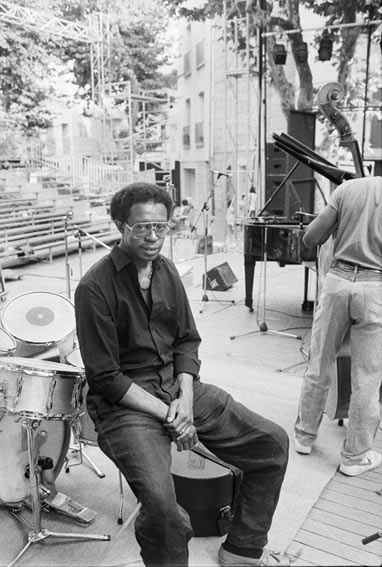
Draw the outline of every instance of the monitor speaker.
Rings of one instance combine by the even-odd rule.
[[[207,282],[206,289],[214,291],[226,291],[235,284],[238,280],[227,262],[213,268],[207,272]],[[202,283],[204,288],[204,274],[203,276]]]

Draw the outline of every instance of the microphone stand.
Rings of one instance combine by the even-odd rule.
[[[65,264],[66,286],[66,292],[68,299],[71,299],[71,288],[70,281],[71,271],[69,262],[68,241],[68,221],[73,218],[73,213],[70,209],[63,218],[64,222],[64,232],[65,254]]]
[[[97,243],[109,250],[112,248],[106,244],[102,241],[90,233],[79,227],[75,224],[73,224],[74,228],[78,231],[75,235],[75,236],[78,240],[79,267],[80,273],[80,277],[82,277],[82,236],[84,235],[90,238]]]
[[[208,243],[208,213],[209,207],[208,203],[211,198],[213,193],[213,189],[212,189],[201,209],[201,210],[194,226],[191,227],[191,233],[196,230],[197,225],[202,214],[204,219],[204,264],[203,285],[203,289],[202,304],[199,312],[203,314],[203,307],[205,303],[209,300],[207,293],[207,265]],[[212,300],[212,301],[232,303],[232,304],[236,302],[233,300]]]

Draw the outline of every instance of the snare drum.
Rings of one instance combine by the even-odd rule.
[[[12,356],[14,353],[16,349],[17,344],[15,340],[5,329],[1,328],[0,329],[0,356]]]
[[[93,446],[98,446],[97,439],[97,435],[94,424],[89,415],[86,408],[86,397],[88,390],[88,386],[86,383],[83,389],[83,401],[79,415],[78,434],[79,440],[86,445],[87,444]],[[83,362],[79,348],[75,348],[66,358],[66,363],[79,367],[83,367]]]
[[[71,301],[61,295],[51,292],[36,292],[32,291],[21,294],[8,301],[1,314],[1,321],[3,328],[16,339],[16,346],[15,356],[26,357],[32,357],[56,347],[58,351],[57,357],[61,360],[74,348],[75,324],[75,318],[74,307]]]
[[[8,358],[0,357],[0,408],[4,408],[8,413],[36,419],[48,419],[61,420],[74,418],[78,414],[80,407],[80,399],[85,379],[83,369],[63,364],[35,359],[12,357]]]
[[[4,415],[0,420],[0,501],[9,504],[20,502],[30,496],[30,480],[25,477],[26,468],[29,464],[27,437],[26,430],[22,427],[20,419],[16,416]],[[43,432],[47,433],[44,443],[40,445],[40,455],[52,458],[54,479],[58,476],[64,464],[70,446],[70,423],[66,421],[45,421],[37,431],[36,435]]]

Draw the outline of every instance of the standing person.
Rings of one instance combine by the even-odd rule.
[[[83,276],[75,292],[75,307],[79,344],[88,383],[87,407],[98,434],[98,446],[120,469],[141,504],[140,512],[135,523],[135,533],[146,566],[180,567],[188,565],[188,542],[193,534],[188,515],[177,503],[171,469],[171,442],[175,443],[179,451],[190,449],[199,440],[219,458],[240,468],[243,472],[234,518],[226,540],[219,550],[219,563],[224,566],[289,565],[289,558],[284,554],[274,554],[264,549],[287,466],[288,454],[288,437],[281,427],[246,408],[220,388],[202,382],[199,375],[200,361],[197,354],[200,340],[182,281],[173,262],[160,254],[172,212],[172,199],[165,190],[147,183],[134,183],[114,194],[110,207],[111,217],[121,233],[121,241]]]
[[[373,450],[374,440],[380,421],[379,391],[382,378],[382,177],[369,177],[347,181],[334,190],[327,205],[307,228],[303,241],[309,248],[322,244],[336,231],[333,250],[333,260],[324,281],[313,323],[309,360],[301,392],[297,419],[295,425],[295,447],[298,453],[310,454],[320,426],[331,381],[336,375],[336,360],[345,336],[350,330],[351,354],[351,395],[346,436],[341,452],[340,470],[344,475],[354,476],[375,468],[381,463],[381,454]]]
[[[255,218],[256,216],[257,192],[256,194],[255,186],[254,188],[253,184],[250,188],[248,200],[248,217],[251,218]]]

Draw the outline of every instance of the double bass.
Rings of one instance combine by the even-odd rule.
[[[350,125],[345,117],[335,105],[344,98],[344,88],[340,83],[331,82],[324,85],[318,93],[318,105],[321,112],[336,130],[340,138],[340,146],[350,149],[353,159],[356,177],[365,177],[360,149],[358,143],[353,134]],[[338,419],[341,425],[343,419],[348,417],[351,392],[351,363],[350,338],[348,333],[345,338],[337,359],[337,375],[332,381],[329,391],[325,409],[326,413],[330,419]],[[330,267],[333,253],[333,237],[330,237],[326,243],[320,247],[318,265],[319,289],[321,289],[322,281]]]

